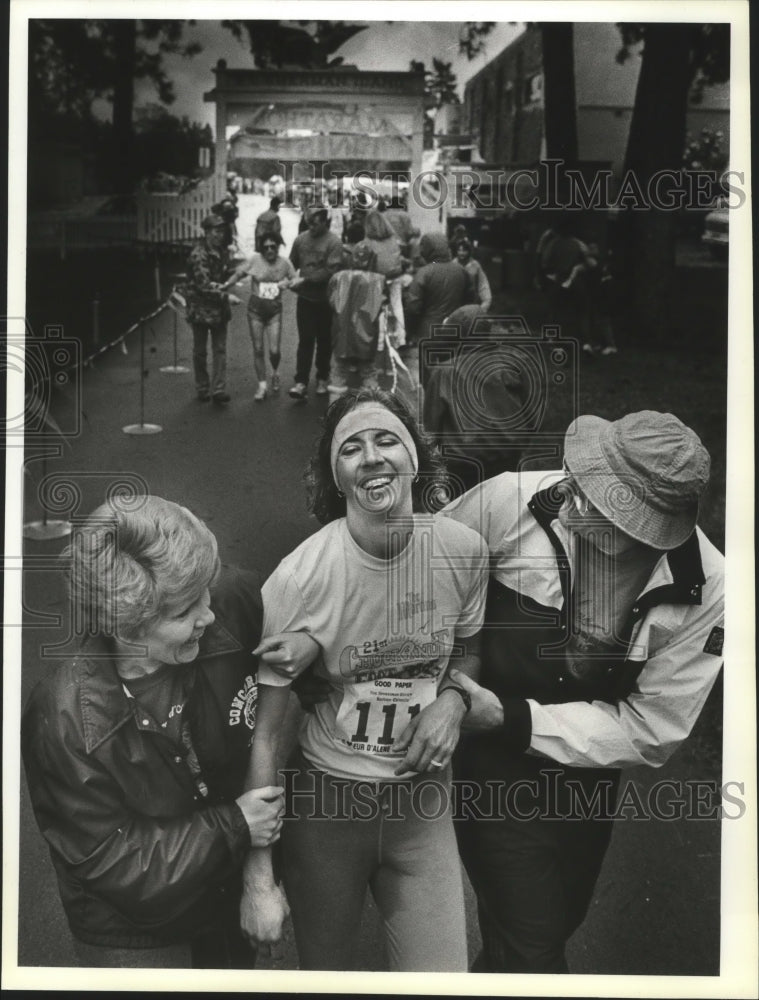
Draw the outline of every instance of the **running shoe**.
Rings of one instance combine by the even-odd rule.
[[[307,393],[307,386],[301,382],[296,382],[289,391],[289,396],[294,399],[299,400],[305,400]]]
[[[605,346],[601,352],[602,356],[609,356],[618,354],[618,349],[613,346]]]
[[[326,380],[317,380],[316,385],[315,394],[318,396],[322,396],[327,395],[329,391],[328,384]]]
[[[221,404],[225,404],[230,401],[231,397],[227,392],[223,391],[214,392],[212,398],[214,403]]]
[[[267,388],[266,383],[259,383],[258,388],[254,396],[254,401],[261,402],[265,400],[267,396]]]
[[[281,384],[279,375],[277,372],[273,372],[271,376],[271,389],[272,393],[279,393]]]

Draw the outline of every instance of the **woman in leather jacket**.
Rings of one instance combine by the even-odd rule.
[[[79,963],[89,966],[142,967],[254,967],[255,953],[243,940],[237,923],[241,865],[251,847],[269,846],[279,838],[283,790],[273,786],[244,793],[257,698],[257,660],[251,655],[260,640],[262,612],[258,575],[220,566],[214,534],[186,508],[154,496],[112,498],[95,511],[75,535],[69,550],[71,606],[77,633],[84,637],[74,661],[63,663],[33,690],[21,724],[23,757],[36,820],[50,850]],[[298,637],[283,637],[274,659],[297,648]]]

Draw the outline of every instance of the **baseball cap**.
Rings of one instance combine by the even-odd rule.
[[[307,212],[306,219],[309,223],[313,220],[321,216],[328,218],[328,211],[326,207],[318,205],[310,206]]]
[[[223,218],[218,215],[212,213],[203,218],[201,225],[204,231],[209,231],[209,230],[225,226],[226,224]]]

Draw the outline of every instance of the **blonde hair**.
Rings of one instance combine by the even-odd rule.
[[[97,508],[77,531],[61,558],[70,561],[69,593],[78,633],[134,639],[163,616],[168,608],[199,593],[214,582],[220,568],[216,539],[207,526],[184,507],[156,496],[115,496]]]

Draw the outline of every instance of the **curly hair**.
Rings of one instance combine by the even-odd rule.
[[[400,398],[378,388],[364,387],[340,397],[330,405],[322,421],[323,431],[305,473],[308,509],[323,526],[346,515],[346,499],[340,495],[332,475],[330,457],[332,441],[337,426],[347,413],[363,403],[380,403],[400,419],[411,435],[417,450],[418,474],[412,486],[413,511],[434,512],[442,508],[451,498],[446,467],[435,445],[420,429],[412,413]]]
[[[207,526],[184,507],[156,496],[116,496],[99,506],[77,530],[70,544],[60,557],[70,569],[68,590],[78,632],[109,638],[136,639],[164,615],[168,608],[197,594],[214,582],[220,568],[216,539]]]

